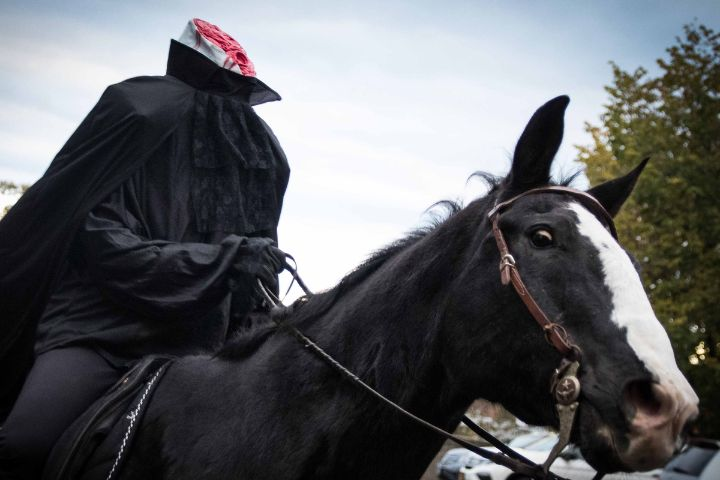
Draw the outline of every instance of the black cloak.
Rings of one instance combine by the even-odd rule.
[[[198,172],[210,172],[196,176],[190,186],[192,199],[190,212],[196,231],[212,237],[217,231],[275,237],[289,172],[287,162],[279,144],[267,125],[254,112],[251,106],[280,99],[279,95],[256,78],[243,76],[222,68],[189,47],[172,40],[166,76],[137,77],[108,87],[96,105],[65,144],[42,177],[25,193],[0,222],[0,421],[8,415],[32,362],[37,325],[57,284],[66,271],[75,237],[90,213],[141,169],[159,156],[171,156],[181,162],[191,162]],[[251,174],[229,179],[221,173],[228,166]],[[228,248],[227,258],[236,254],[242,238],[235,237],[229,241],[239,244]]]

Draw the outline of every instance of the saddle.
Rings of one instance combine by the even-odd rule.
[[[104,396],[99,399],[82,415],[70,427],[60,438],[53,449],[43,472],[43,480],[75,480],[81,478],[92,478],[113,479],[117,474],[131,444],[134,434],[156,386],[173,359],[170,357],[151,356],[143,359],[121,378]]]

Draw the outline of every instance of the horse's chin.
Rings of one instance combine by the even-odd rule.
[[[595,470],[605,473],[620,471],[631,471],[631,468],[622,461],[620,457],[618,448],[615,440],[615,436],[610,428],[606,426],[599,426],[592,432],[586,432],[581,434],[581,440],[578,442],[584,458]]]
[[[602,419],[599,413],[590,405],[586,403],[580,408],[577,420],[574,441],[579,446],[584,458],[595,470],[605,473],[620,471],[633,471],[634,469],[621,459],[620,452],[626,449],[627,444],[624,440],[624,435],[611,427]]]
[[[585,408],[579,411],[577,438],[573,438],[578,445],[585,459],[593,468],[604,473],[610,473],[620,471],[628,472],[649,470],[663,466],[673,453],[673,448],[660,448],[654,444],[652,449],[637,448],[636,441],[631,439],[627,431],[620,428],[614,428],[602,419],[597,411],[589,405],[585,405]]]

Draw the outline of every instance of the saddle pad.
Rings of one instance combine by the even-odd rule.
[[[102,397],[98,400],[81,416],[72,425],[62,436],[53,449],[44,470],[43,480],[76,480],[80,478],[110,478],[118,473],[121,462],[131,443],[134,430],[129,429],[130,424],[136,427],[139,423],[153,391],[172,359],[168,357],[155,357],[144,358],[127,373]],[[99,461],[89,461],[100,445],[106,440],[111,440],[109,436],[118,439],[112,444],[113,451],[107,454]],[[98,473],[88,475],[88,469]],[[122,455],[118,454],[123,444]]]

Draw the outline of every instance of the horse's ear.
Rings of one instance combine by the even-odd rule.
[[[505,182],[510,189],[516,191],[523,191],[549,183],[551,166],[553,159],[559,148],[563,136],[564,120],[564,113],[569,101],[569,97],[563,95],[550,100],[536,111],[525,128],[516,146],[511,170]]]
[[[587,192],[597,199],[614,218],[631,193],[641,173],[650,159],[646,157],[641,163],[630,172],[625,175],[598,185],[592,188]]]

